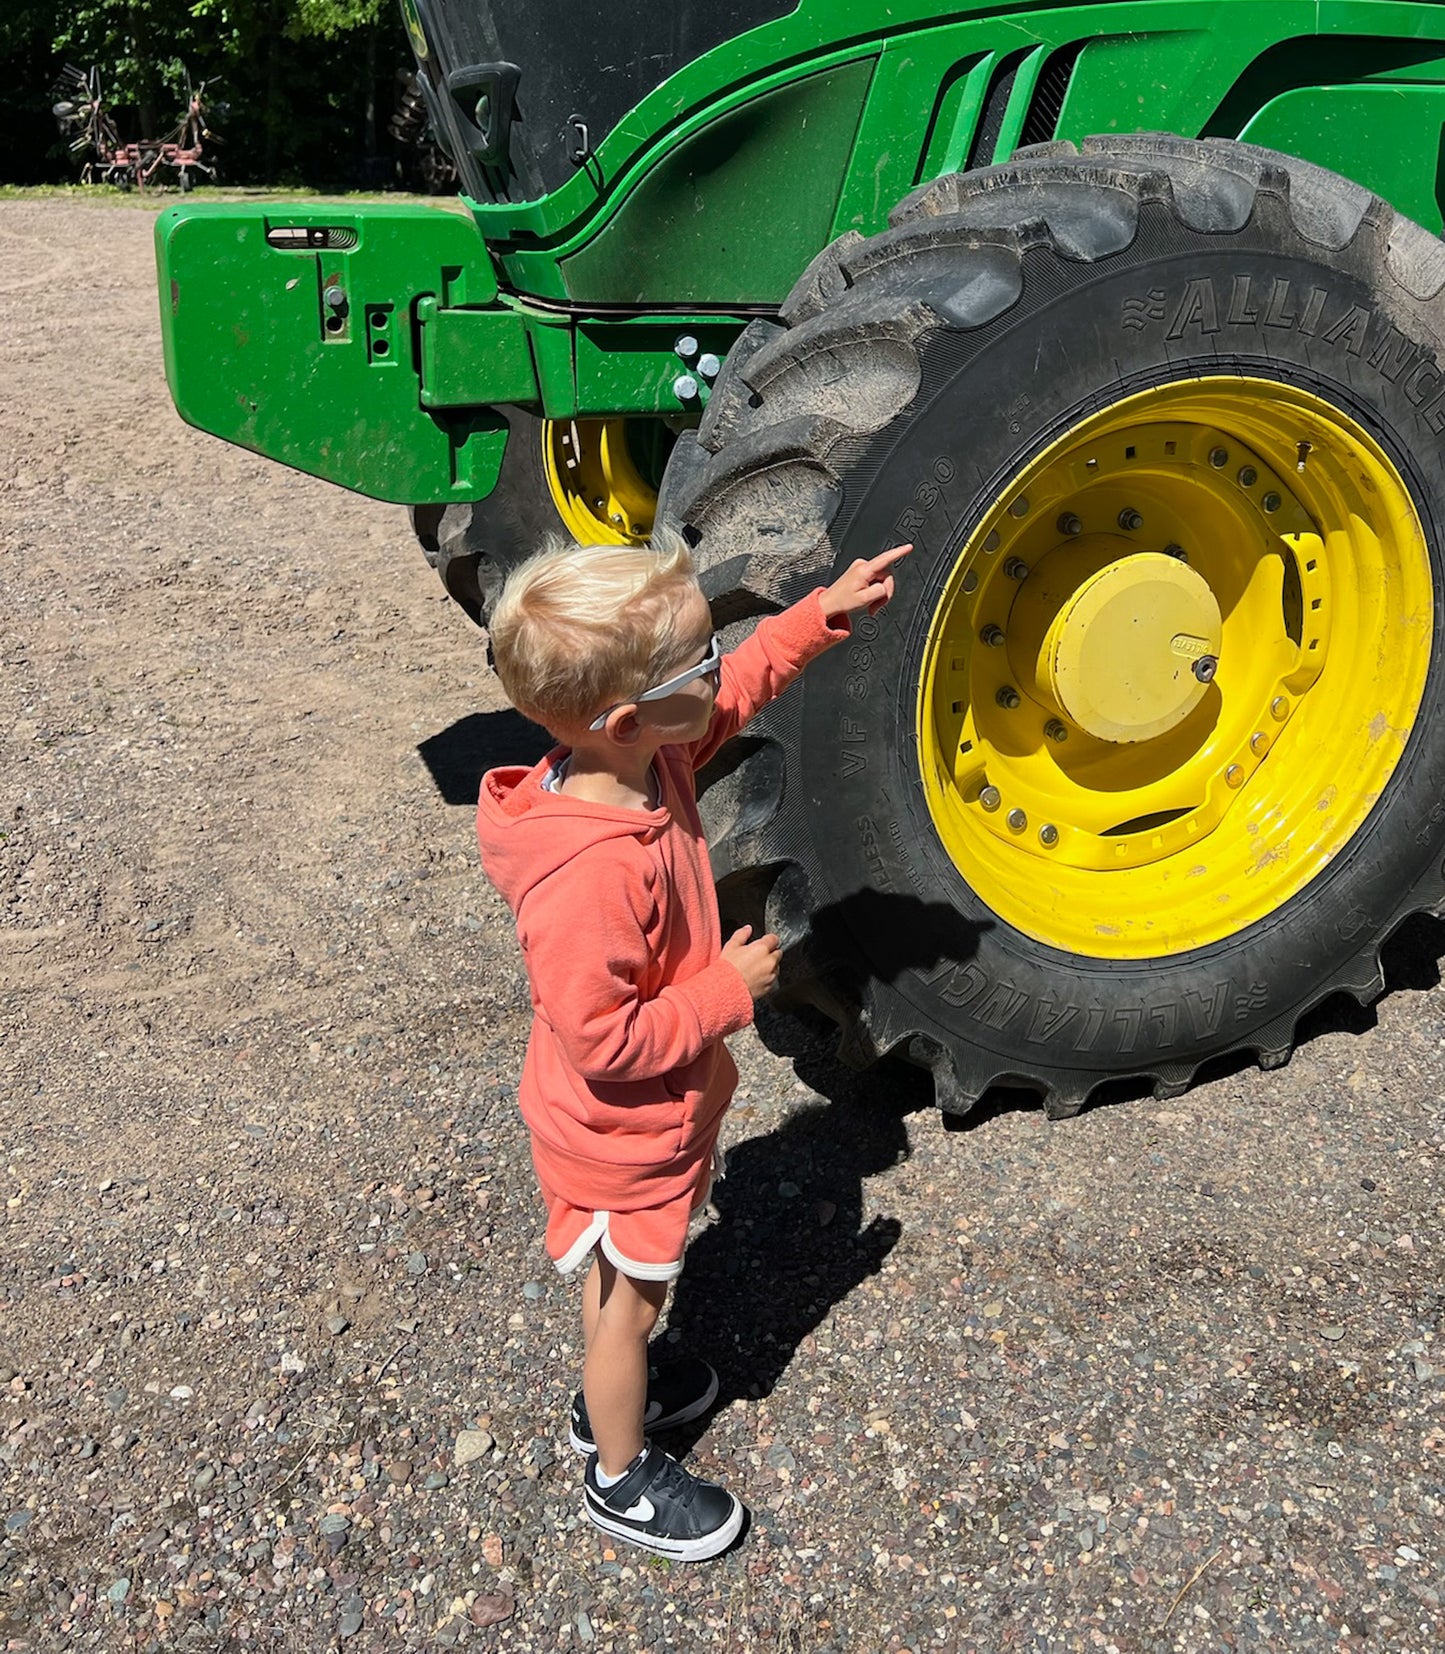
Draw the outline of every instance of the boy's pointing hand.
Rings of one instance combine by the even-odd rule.
[[[903,544],[871,558],[855,560],[833,584],[820,593],[820,602],[827,621],[835,624],[839,618],[866,612],[875,615],[894,595],[892,566],[913,550],[911,544]]]

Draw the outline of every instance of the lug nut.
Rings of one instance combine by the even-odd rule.
[[[1049,740],[1058,743],[1064,743],[1068,737],[1068,730],[1066,725],[1058,719],[1050,719],[1045,726],[1044,733]]]
[[[1002,629],[993,623],[984,627],[980,634],[981,641],[988,647],[999,647],[1005,642],[1005,635]]]
[[[1284,696],[1277,696],[1271,701],[1270,709],[1272,716],[1279,721],[1284,721],[1288,711],[1288,703]]]
[[[1254,467],[1246,465],[1240,468],[1237,474],[1237,479],[1241,487],[1250,488],[1256,483],[1258,474]]]
[[[995,698],[998,705],[1007,710],[1016,709],[1021,703],[1021,698],[1017,689],[1006,684],[998,690]]]
[[[1244,772],[1239,764],[1232,764],[1227,767],[1225,774],[1226,783],[1232,788],[1237,788],[1241,785],[1244,778]]]
[[[672,391],[679,401],[686,402],[697,398],[699,394],[699,385],[697,379],[690,374],[679,375],[674,381]]]
[[[1016,808],[1009,812],[1006,819],[1010,829],[1016,832],[1021,832],[1027,825],[1027,815],[1022,809]]]
[[[1163,554],[1182,562],[1188,562],[1188,554],[1184,547],[1175,542],[1171,542],[1163,548]]]
[[[714,354],[708,353],[699,357],[696,366],[698,372],[706,379],[710,380],[715,378],[720,370],[721,364],[720,359]]]
[[[1020,581],[1027,579],[1029,572],[1029,565],[1018,557],[1010,557],[1004,565],[1004,572],[1009,578]]]
[[[1250,743],[1251,751],[1257,756],[1262,756],[1268,748],[1268,738],[1264,732],[1256,732],[1251,736]]]
[[[993,812],[999,808],[1001,803],[1001,795],[997,786],[987,785],[982,788],[979,797],[979,803],[985,811]]]
[[[1078,536],[1083,530],[1083,525],[1081,519],[1073,513],[1065,512],[1057,520],[1057,528],[1060,533],[1069,536]]]
[[[689,335],[678,336],[674,346],[675,354],[684,361],[698,354],[699,346],[697,339]]]
[[[1047,848],[1052,848],[1058,843],[1059,837],[1058,829],[1053,824],[1046,824],[1040,827],[1038,838],[1041,844]]]
[[[1208,457],[1210,465],[1217,469],[1222,469],[1228,462],[1229,456],[1227,450],[1221,447],[1212,449]]]
[[[1218,667],[1218,658],[1211,655],[1204,655],[1194,662],[1192,670],[1197,680],[1206,684],[1211,682],[1216,675]]]
[[[1136,508],[1126,508],[1120,511],[1117,521],[1120,528],[1126,531],[1134,532],[1143,526],[1143,517]]]

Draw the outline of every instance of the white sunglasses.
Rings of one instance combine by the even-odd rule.
[[[664,699],[678,692],[692,682],[705,677],[719,678],[723,655],[721,633],[714,633],[710,640],[707,652],[702,661],[660,684],[632,697],[627,702],[615,703],[597,716],[588,727],[593,732],[601,730],[610,714],[621,705],[646,702]]]

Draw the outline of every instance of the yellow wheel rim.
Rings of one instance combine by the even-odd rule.
[[[640,544],[646,542],[653,525],[658,495],[643,479],[629,453],[624,419],[602,420],[556,420],[543,422],[544,468],[555,507],[566,531],[581,544]]]
[[[1347,414],[1310,393],[1274,382],[1218,377],[1161,386],[1124,399],[1075,426],[1014,479],[985,514],[951,570],[927,638],[916,717],[922,778],[934,826],[961,875],[996,915],[1038,941],[1088,957],[1155,958],[1218,941],[1278,910],[1333,859],[1365,822],[1395,768],[1421,703],[1432,644],[1432,580],[1422,527],[1403,479],[1378,444]]]

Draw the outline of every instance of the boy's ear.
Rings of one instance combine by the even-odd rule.
[[[610,711],[603,730],[617,745],[628,746],[635,744],[643,731],[638,716],[638,706],[633,703],[623,703]]]

